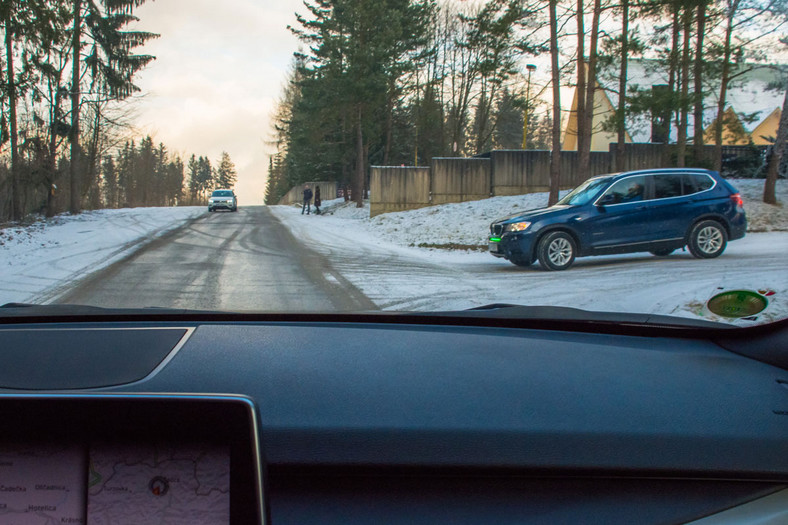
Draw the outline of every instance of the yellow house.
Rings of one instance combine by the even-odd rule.
[[[756,145],[771,145],[776,138],[780,119],[781,117],[781,109],[778,107],[759,124],[751,133],[752,142]]]
[[[732,108],[728,107],[723,114],[723,126],[722,145],[748,145],[750,142],[750,134],[746,131],[737,114]],[[709,126],[704,130],[704,144],[715,144],[715,127],[718,120],[715,118]]]
[[[615,109],[606,93],[597,82],[594,94],[594,113],[592,123],[591,151],[609,151],[609,144],[617,142],[617,133],[604,131],[601,125],[615,113]],[[577,92],[576,88],[565,129],[562,145],[562,150],[577,151]],[[625,142],[632,143],[630,134],[626,131]]]

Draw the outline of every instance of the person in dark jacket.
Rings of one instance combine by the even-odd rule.
[[[316,212],[316,214],[320,214],[321,212],[319,208],[321,204],[321,198],[320,187],[316,185],[314,196],[314,205]]]
[[[313,192],[310,188],[309,184],[306,184],[303,193],[303,200],[302,213],[303,215],[305,210],[307,214],[310,214],[311,208],[311,200],[313,196]]]

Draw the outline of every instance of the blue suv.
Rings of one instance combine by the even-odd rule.
[[[490,225],[489,251],[492,255],[504,258],[517,265],[528,266],[538,259],[541,266],[548,270],[563,270],[569,268],[577,257],[647,251],[658,256],[665,256],[677,249],[687,247],[692,255],[698,258],[713,258],[722,254],[728,241],[745,237],[746,222],[742,198],[735,188],[716,172],[698,169],[660,169],[628,172],[595,177],[587,180],[554,205],[497,221]]]

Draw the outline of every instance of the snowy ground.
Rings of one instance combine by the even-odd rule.
[[[327,261],[382,308],[400,310],[462,309],[498,302],[521,304],[570,306],[592,310],[653,313],[720,320],[703,307],[708,299],[724,290],[742,289],[772,291],[769,307],[758,317],[757,322],[788,317],[788,214],[783,206],[769,206],[760,202],[763,180],[732,180],[743,196],[751,231],[744,239],[730,243],[724,256],[713,260],[696,260],[686,252],[677,252],[666,258],[656,258],[647,253],[578,259],[571,270],[563,272],[543,272],[536,266],[524,269],[492,257],[484,250],[490,222],[501,217],[546,204],[546,194],[503,197],[431,207],[368,218],[368,207],[358,209],[339,200],[324,202],[324,216],[301,215],[298,207],[274,207],[274,211],[299,239],[304,239],[325,256]],[[788,204],[788,182],[778,181],[778,200]],[[468,249],[437,249],[424,246],[437,246]],[[750,324],[754,321],[736,321],[736,324]]]
[[[89,211],[75,216],[61,215],[45,221],[41,220],[28,225],[13,226],[0,229],[0,305],[11,302],[45,302],[76,280],[121,259],[149,240],[160,236],[190,219],[205,213],[205,207],[145,208]]]

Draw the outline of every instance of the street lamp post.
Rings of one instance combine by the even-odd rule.
[[[523,137],[522,142],[522,149],[525,150],[527,143],[528,115],[529,108],[530,102],[530,84],[531,76],[532,72],[536,70],[536,65],[532,64],[527,64],[526,66],[528,73],[527,80],[526,97],[524,113]]]

